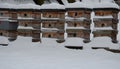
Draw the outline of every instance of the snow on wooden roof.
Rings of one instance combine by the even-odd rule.
[[[15,9],[41,9],[39,8],[44,9],[58,9],[73,8],[93,8],[91,9],[96,8],[115,8],[119,9],[119,6],[112,0],[83,0],[81,3],[79,0],[75,0],[77,1],[73,3],[67,3],[64,5],[59,4],[57,1],[58,0],[50,0],[50,3],[44,4],[41,6],[35,4],[33,0],[0,0],[0,8],[6,8],[10,9],[8,8],[12,9],[10,8]]]
[[[0,0],[0,3],[7,3],[18,4],[22,4],[31,3],[35,4],[33,0]]]
[[[20,9],[18,8],[23,9],[40,9],[42,8],[38,5],[32,4],[33,3],[30,3],[26,4],[21,4],[17,5],[17,9]]]
[[[119,9],[119,7],[116,3],[104,2],[105,3],[101,2],[99,3],[95,3],[93,7],[94,8],[115,8]]]
[[[33,1],[34,0],[0,0],[0,8],[4,8],[13,9],[40,9],[40,6],[35,4]]]
[[[58,3],[53,2],[49,4],[43,4],[41,7],[41,9],[65,9],[65,6]]]
[[[90,4],[86,4],[82,2],[76,1],[78,2],[72,3],[70,3],[64,6],[67,8],[92,8],[92,5]]]
[[[90,9],[97,8],[115,8],[119,9],[119,6],[112,0],[84,0],[81,2],[78,0],[75,1],[77,2],[66,4],[65,7],[68,8],[92,8]]]

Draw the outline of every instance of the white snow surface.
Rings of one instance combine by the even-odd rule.
[[[18,16],[18,19],[29,20],[33,20],[35,18],[31,17],[24,17]]]
[[[102,2],[100,3],[94,3],[94,7],[92,8],[115,8],[119,9],[119,6],[115,3],[106,2]]]
[[[0,44],[9,44],[9,42],[7,37],[0,36]]]
[[[18,26],[18,29],[28,29],[33,30],[34,28],[29,26],[29,27],[22,26]]]
[[[93,41],[87,44],[86,45],[86,46],[93,47],[101,47],[113,49],[119,49],[120,47],[119,45],[111,42],[112,41],[110,37],[96,37],[92,40]]]
[[[103,0],[105,1],[101,0],[102,1],[96,0],[84,0],[81,2],[78,0],[75,1],[77,2],[73,3],[68,3],[68,2],[64,0],[65,1],[62,0],[65,5],[65,6],[60,4],[55,0],[50,0],[51,3],[47,4],[43,4],[42,7],[40,5],[36,5],[33,1],[34,0],[0,0],[0,8],[6,8],[21,9],[41,9],[39,8],[46,9],[65,9],[65,7],[68,8],[115,8],[119,9],[119,6],[112,0]]]
[[[67,4],[67,5],[64,6],[67,8],[92,8],[93,7],[92,3],[87,4],[82,2],[76,1],[77,2]]]
[[[42,28],[42,31],[47,32],[52,32],[50,31],[55,32],[60,30],[56,28],[55,28]]]
[[[63,5],[58,4],[60,3],[53,2],[49,4],[45,4],[41,5],[41,9],[65,9],[65,6]]]
[[[72,20],[78,21],[82,21],[86,19],[85,17],[74,18],[72,17],[66,16],[65,19],[69,21],[74,21]]]
[[[6,47],[4,47],[0,45],[0,69],[120,69],[120,54],[114,53],[107,51],[100,49],[102,50],[91,50],[90,47],[108,47],[114,49],[120,49],[120,23],[118,26],[119,33],[118,37],[119,43],[117,44],[112,43],[110,38],[108,37],[99,37],[93,38],[91,42],[86,44],[83,43],[83,39],[79,38],[66,38],[66,42],[65,42],[61,44],[57,43],[55,39],[42,38],[42,43],[38,42],[36,43],[32,43],[32,37],[24,37],[18,36],[17,40],[13,42],[9,42],[7,38],[5,37],[1,37],[0,35],[0,44],[10,44]],[[66,45],[80,46],[82,45],[84,46],[83,50],[74,50],[68,49],[64,47]],[[6,5],[7,7],[11,7],[11,5]]]
[[[96,27],[95,26],[94,31],[99,30],[113,30],[113,28],[111,27]]]
[[[119,7],[115,2],[114,4],[113,0],[103,0],[105,1],[101,0],[102,1],[98,0],[84,0],[81,2],[77,0],[75,1],[77,2],[66,4],[65,7],[68,8],[92,8],[90,9],[95,8],[115,8],[119,9]]]
[[[102,18],[101,19],[109,18],[109,19],[114,17],[111,15],[107,15],[109,16],[94,16],[94,18],[100,18],[98,19]]]
[[[83,46],[84,44],[83,39],[84,41],[84,39],[77,37],[79,38],[75,37],[77,38],[72,37],[68,37],[70,38],[67,38],[65,42],[65,46]]]
[[[62,44],[57,43],[56,44],[55,39],[49,39],[45,38],[41,41],[44,43],[32,43],[31,40],[33,38],[29,37],[21,37],[19,36],[17,40],[13,42],[10,43],[9,46],[6,47],[0,46],[0,69],[120,69],[120,54],[114,53],[107,51],[100,49],[102,50],[92,50],[88,48],[90,47],[84,47],[84,50],[75,50],[64,48],[64,43]]]
[[[20,4],[27,3],[31,3],[35,4],[33,0],[0,0],[0,3],[8,3],[15,4],[19,4],[22,3]]]
[[[81,27],[68,27],[65,29],[85,29],[87,28]]]
[[[12,9],[10,8],[15,9],[40,9],[41,7],[40,6],[35,4],[33,1],[34,0],[23,0],[25,1],[21,0],[6,0],[8,1],[2,0],[4,1],[0,0],[0,8],[8,8]]]

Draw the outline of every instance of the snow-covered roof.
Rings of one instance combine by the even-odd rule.
[[[114,0],[82,0],[82,2],[87,3],[91,3],[102,2],[114,2]]]
[[[0,3],[0,8],[4,8],[7,9],[11,8],[15,9],[17,5],[8,3]]]
[[[68,8],[92,8],[90,9],[97,8],[115,8],[119,9],[119,6],[112,0],[84,0],[81,2],[78,0],[75,1],[77,2],[66,4],[65,7]]]
[[[92,8],[92,4],[90,4],[92,3],[88,4],[81,2],[77,1],[74,3],[70,3],[65,5],[66,8]]]
[[[7,3],[18,4],[22,4],[31,3],[35,4],[33,0],[0,0],[0,3]]]
[[[38,9],[42,8],[38,5],[37,5],[30,3],[26,3],[28,4],[21,4],[17,5],[17,9],[20,9],[18,8],[23,9]]]
[[[0,0],[0,8],[13,9],[40,9],[41,7],[40,6],[35,4],[33,1],[34,0]]]
[[[0,0],[0,8],[6,8],[10,9],[8,8],[12,9],[10,8],[15,9],[41,9],[39,8],[44,9],[58,9],[73,8],[115,8],[119,9],[119,6],[112,0],[99,0],[101,1],[97,0],[83,0],[81,3],[79,0],[75,0],[77,1],[73,3],[68,3],[66,2],[65,6],[60,4],[55,0],[50,0],[51,3],[47,3],[43,4],[40,8],[40,6],[35,4],[33,0]]]
[[[101,2],[99,3],[95,3],[93,7],[94,8],[115,8],[119,9],[119,7],[116,3],[108,2]]]
[[[58,3],[53,3],[55,2],[49,4],[45,4],[41,5],[41,9],[65,9],[65,6]]]

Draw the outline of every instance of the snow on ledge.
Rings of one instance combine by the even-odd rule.
[[[65,29],[85,29],[87,28],[81,27],[68,27]]]
[[[28,19],[33,20],[35,18],[31,17],[22,17],[18,16],[18,19]]]
[[[67,20],[72,21],[73,20],[82,21],[86,19],[85,17],[81,17],[77,18],[69,17],[68,16],[64,18]]]
[[[60,30],[57,28],[42,28],[42,31],[47,32],[55,32]]]
[[[113,28],[111,27],[96,27],[95,26],[94,31],[99,30],[113,30]]]
[[[18,29],[35,29],[32,27],[28,27],[22,26],[18,26]]]
[[[92,18],[99,18],[103,19],[106,18],[113,18],[113,16],[111,15],[107,15],[109,16],[95,16]]]

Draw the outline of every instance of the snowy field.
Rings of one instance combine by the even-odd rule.
[[[119,48],[120,50],[120,21],[118,27],[119,33],[118,37],[119,43],[117,44],[113,44],[110,39],[107,38],[103,41],[102,39],[100,40],[93,39],[90,43],[84,46],[83,50],[76,50],[68,49],[63,46],[68,45],[74,45],[85,44],[83,43],[79,43],[79,41],[78,39],[76,37],[74,41],[72,38],[72,42],[70,39],[67,39],[65,43],[60,44],[56,43],[56,40],[54,39],[42,39],[42,43],[36,42],[38,43],[32,43],[32,38],[30,37],[21,37],[19,36],[17,40],[13,42],[9,42],[6,37],[0,37],[0,44],[4,43],[9,44],[8,46],[2,46],[0,45],[0,69],[120,69],[120,53],[114,53],[101,49],[97,50],[93,50],[89,47],[95,46],[112,47]],[[18,8],[28,8],[30,7],[34,9],[38,9],[41,7],[36,5],[31,4],[23,5],[24,4],[20,5],[17,4],[17,7],[13,5],[4,4],[0,4],[3,5],[0,7],[6,6],[4,7],[11,8],[11,7]],[[68,4],[66,0],[61,0],[65,2],[63,3],[66,5]],[[83,0],[87,2],[88,5],[89,0]],[[54,5],[51,5],[53,8],[59,7],[58,6],[53,7]],[[104,6],[102,5],[98,5],[99,7]],[[49,5],[43,5],[46,6],[42,8],[44,8]],[[74,42],[76,40],[78,40],[78,41]],[[61,7],[61,8],[65,9],[62,7]],[[51,0],[54,1],[56,0]],[[93,6],[96,7],[98,6]],[[77,1],[79,0],[75,0]],[[93,1],[95,0],[91,0]],[[106,0],[102,0],[104,1]],[[20,28],[22,28],[21,26]],[[120,13],[119,14],[120,16]],[[119,18],[120,20],[120,17]]]
[[[6,47],[2,46],[0,46],[0,69],[120,69],[120,54],[118,53],[114,53],[106,51],[101,49],[102,50],[92,50],[88,47],[84,47],[84,50],[74,50],[68,49],[64,47],[64,43],[62,44],[60,44],[56,43],[54,39],[51,40],[47,39],[42,39],[43,43],[32,43],[31,40],[33,38],[27,37],[17,37],[19,38],[15,41],[8,44],[10,45]]]

